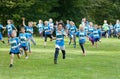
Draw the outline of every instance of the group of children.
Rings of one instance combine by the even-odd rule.
[[[73,42],[74,48],[76,48],[76,38],[77,36],[79,40],[79,44],[82,50],[83,55],[86,56],[86,52],[84,46],[87,37],[92,44],[92,45],[98,47],[97,41],[102,41],[100,39],[103,33],[107,37],[108,37],[108,33],[109,29],[112,29],[112,26],[108,26],[107,21],[108,20],[105,20],[103,25],[102,28],[96,24],[94,24],[91,22],[86,21],[86,18],[83,18],[80,24],[78,30],[74,22],[72,21],[67,20],[66,26],[62,21],[58,22],[57,20],[55,26],[53,22],[53,21],[50,17],[49,21],[44,21],[44,24],[42,20],[41,21],[40,19],[38,24],[34,23],[31,21],[28,22],[28,25],[25,25],[25,18],[22,18],[22,22],[23,26],[20,27],[20,32],[17,38],[16,34],[17,36],[17,30],[15,26],[14,25],[12,20],[8,20],[7,23],[9,24],[5,27],[4,28],[1,24],[0,27],[0,42],[1,40],[4,44],[5,43],[2,37],[1,29],[7,30],[8,36],[8,42],[11,46],[10,53],[11,57],[10,62],[10,67],[12,67],[13,66],[14,54],[17,54],[18,58],[25,53],[25,58],[28,59],[28,52],[31,53],[32,53],[31,49],[31,45],[30,41],[32,41],[33,44],[36,45],[36,43],[33,37],[33,25],[38,28],[38,31],[41,37],[44,38],[44,47],[46,47],[47,38],[49,37],[51,41],[54,40],[56,40],[55,48],[54,59],[54,64],[57,64],[58,60],[59,50],[61,50],[63,55],[63,59],[67,58],[66,57],[66,55],[64,37],[65,36],[70,38],[69,45]],[[118,33],[120,28],[120,23],[118,19],[117,22],[115,26],[116,34]],[[56,36],[54,37],[53,38],[53,33]]]

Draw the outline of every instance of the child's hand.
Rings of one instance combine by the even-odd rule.
[[[22,16],[22,20],[25,20],[24,16],[23,18]]]

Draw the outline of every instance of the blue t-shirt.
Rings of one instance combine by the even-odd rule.
[[[81,31],[79,30],[76,34],[79,38],[79,43],[85,43],[86,39],[86,32],[85,31]]]
[[[66,24],[66,29],[68,30],[70,28],[70,24]]]
[[[22,46],[27,46],[28,44],[28,40],[27,42],[28,36],[28,34],[26,33],[21,33],[19,34],[20,44]]]
[[[89,29],[88,26],[85,26],[84,29],[87,33]]]
[[[120,30],[120,24],[115,24],[114,27],[117,32]]]
[[[10,52],[17,53],[19,52],[19,46],[20,42],[18,37],[14,37],[16,38],[10,38],[9,42],[11,46]]]
[[[39,32],[42,32],[43,30],[43,24],[38,24],[37,27]]]
[[[51,34],[51,31],[50,26],[44,26],[44,31],[46,36],[47,35]]]
[[[70,35],[74,35],[75,34],[77,30],[76,26],[71,26],[69,29],[70,34],[69,32]]]
[[[96,38],[100,38],[100,30],[94,29],[93,33],[93,37]]]
[[[53,22],[49,22],[48,25],[49,26],[51,31],[54,31],[54,23]]]
[[[33,34],[33,27],[27,26],[25,26],[25,30],[28,35],[29,38],[31,38]]]
[[[64,30],[58,31],[57,29],[56,34],[56,45],[60,46],[64,46],[64,35],[66,35],[65,31]]]
[[[115,29],[114,28],[113,25],[110,25],[109,28],[111,30]]]
[[[12,24],[7,25],[6,27],[8,34],[11,34],[12,32],[15,28],[16,27]]]

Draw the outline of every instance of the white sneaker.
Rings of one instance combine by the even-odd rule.
[[[25,59],[28,59],[30,57],[26,56]]]

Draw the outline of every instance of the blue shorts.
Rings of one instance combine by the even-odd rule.
[[[9,52],[10,56],[12,54],[20,54],[20,52]]]
[[[83,39],[81,40],[79,40],[79,44],[83,44],[87,41]]]
[[[94,38],[94,42],[96,42],[100,40],[100,38]]]
[[[21,46],[19,47],[26,51],[28,50],[28,46]]]
[[[2,34],[0,32],[0,40],[3,40]]]

